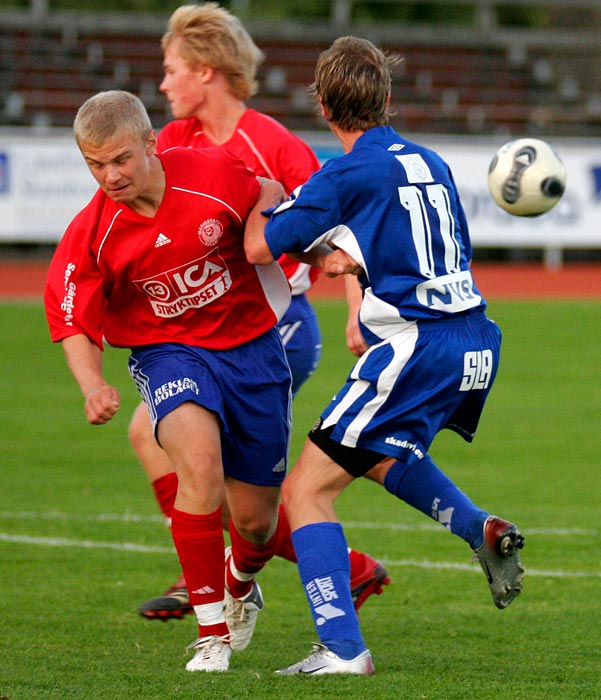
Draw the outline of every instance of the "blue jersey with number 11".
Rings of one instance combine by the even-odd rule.
[[[390,127],[378,127],[369,130],[358,139],[350,153],[329,161],[285,202],[273,211],[265,231],[266,240],[275,259],[283,252],[307,251],[320,243],[330,243],[350,254],[362,266],[363,274],[359,277],[364,293],[360,316],[363,335],[370,344],[392,336],[409,322],[440,319],[459,313],[485,309],[486,303],[474,283],[469,266],[472,252],[466,219],[449,166],[433,151],[404,139]]]

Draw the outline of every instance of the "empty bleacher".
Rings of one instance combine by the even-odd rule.
[[[543,134],[551,136],[599,136],[601,132],[601,85],[586,79],[587,68],[601,60],[588,49],[556,42],[551,47],[542,41],[518,42],[509,37],[489,42],[471,32],[427,35],[401,30],[383,35],[380,45],[405,57],[396,73],[392,92],[393,126],[406,131],[457,134]],[[164,22],[141,26],[129,20],[108,28],[101,23],[75,25],[67,22],[0,24],[0,125],[70,126],[78,106],[96,91],[115,88],[127,89],[141,96],[157,129],[170,118],[166,103],[158,89],[162,74],[160,39]],[[317,130],[327,128],[307,93],[317,57],[336,35],[302,36],[250,30],[267,57],[260,71],[260,92],[249,101],[249,105],[273,115],[293,130]]]

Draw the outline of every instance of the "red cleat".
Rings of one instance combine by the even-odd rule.
[[[370,596],[374,594],[378,595],[383,594],[383,585],[389,585],[391,581],[384,566],[368,554],[363,553],[363,565],[359,571],[357,566],[351,566],[351,594],[356,612],[361,607]]]
[[[193,608],[190,604],[186,583],[182,573],[175,584],[166,591],[162,595],[149,600],[142,604],[139,609],[139,614],[149,620],[153,620],[157,619],[163,621],[170,619],[181,619],[184,615],[193,613]]]

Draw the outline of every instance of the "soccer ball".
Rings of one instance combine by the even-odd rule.
[[[488,186],[494,200],[501,208],[513,215],[527,217],[539,216],[554,207],[561,198],[565,190],[566,180],[566,172],[565,167],[557,153],[547,142],[532,138],[521,138],[507,143],[498,150],[490,163],[488,175]]]

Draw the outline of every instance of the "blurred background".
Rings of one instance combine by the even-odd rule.
[[[450,163],[463,196],[479,258],[538,260],[552,267],[579,260],[601,261],[601,2],[597,0],[236,0],[220,3],[239,16],[265,55],[258,93],[248,104],[274,117],[309,141],[323,161],[339,150],[307,93],[317,56],[340,34],[360,35],[405,58],[395,75],[392,98],[393,126],[406,136],[437,148]],[[1,0],[0,5],[0,249],[25,252],[56,243],[64,225],[90,196],[94,186],[72,141],[70,128],[78,106],[97,91],[116,88],[130,90],[143,100],[158,130],[170,119],[167,102],[158,90],[162,75],[160,40],[170,13],[183,2],[156,0]],[[557,148],[568,168],[568,190],[559,206],[539,220],[515,220],[496,209],[486,189],[486,171],[493,154],[506,140],[524,136],[546,139]]]

